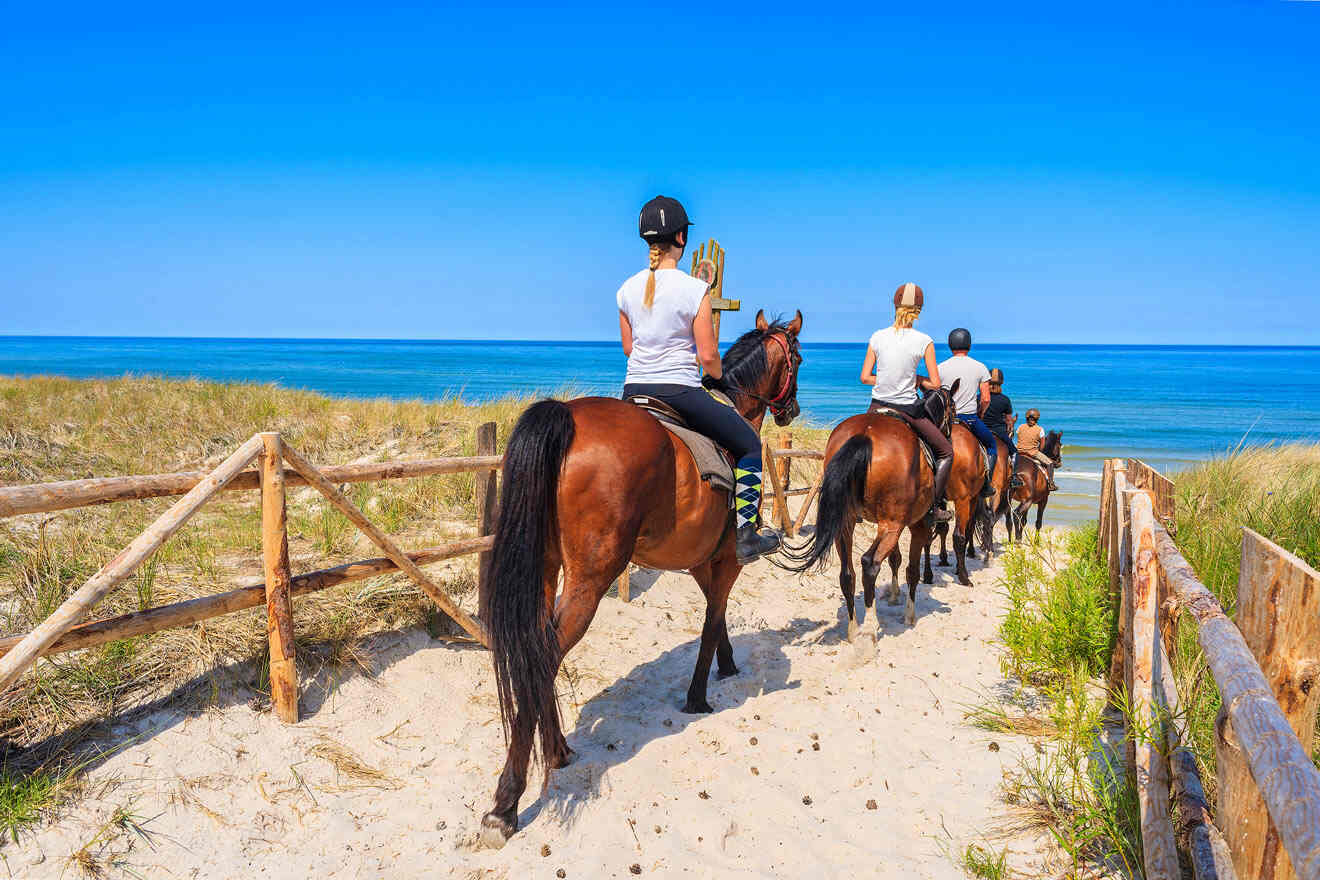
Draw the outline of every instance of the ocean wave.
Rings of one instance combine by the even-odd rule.
[[[1099,482],[1102,478],[1102,472],[1071,471],[1062,470],[1056,472],[1056,476],[1095,481]]]

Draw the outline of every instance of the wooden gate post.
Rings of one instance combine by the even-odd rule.
[[[269,670],[272,704],[278,717],[285,723],[297,723],[299,694],[290,590],[290,574],[287,537],[286,500],[282,439],[277,432],[262,432],[260,436],[263,444],[260,458],[263,560],[268,618]]]
[[[493,533],[497,515],[497,482],[494,470],[483,469],[475,473],[475,497],[477,513],[477,536],[484,537]],[[476,433],[476,456],[497,455],[497,427],[495,422],[487,422],[478,426]],[[478,555],[478,595],[484,598],[492,551],[484,551]]]
[[[1312,754],[1320,694],[1320,575],[1301,560],[1249,529],[1243,529],[1236,623],[1271,688],[1284,715],[1307,755]],[[1216,725],[1216,745],[1220,826],[1232,852],[1238,876],[1271,880],[1290,880],[1297,876],[1268,813],[1233,731],[1222,714]]]

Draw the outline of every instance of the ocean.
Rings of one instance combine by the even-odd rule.
[[[1062,431],[1065,445],[1059,492],[1051,500],[1046,522],[1071,523],[1095,517],[1102,459],[1115,456],[1137,456],[1168,474],[1246,443],[1320,442],[1320,347],[1267,347],[1000,345],[976,345],[972,355],[1005,372],[1005,389],[1020,414],[1030,407],[1041,409],[1043,428]],[[610,342],[0,337],[0,375],[56,374],[77,377],[109,377],[132,373],[217,380],[269,382],[341,396],[434,399],[456,396],[472,401],[570,388],[581,393],[615,395],[620,389],[626,363],[617,342]],[[827,426],[866,408],[870,390],[857,381],[866,344],[804,343],[799,398],[806,421]]]

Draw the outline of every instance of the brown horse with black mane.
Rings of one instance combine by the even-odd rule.
[[[1005,513],[1007,523],[1014,540],[1020,540],[1024,531],[1027,512],[1033,503],[1037,506],[1035,528],[1038,533],[1042,526],[1043,516],[1050,494],[1048,475],[1044,466],[1028,455],[1018,455],[1014,474],[1021,477],[1022,484],[1013,490],[1012,499],[1018,503],[1016,509],[1008,508]],[[1052,460],[1056,470],[1062,467],[1062,432],[1050,431],[1041,442],[1040,451]]]
[[[855,637],[855,571],[851,555],[855,526],[862,518],[877,524],[877,538],[861,557],[865,608],[873,607],[876,581],[882,562],[897,550],[900,535],[905,526],[912,533],[906,574],[909,591],[904,622],[914,624],[920,552],[929,542],[933,525],[927,515],[934,499],[934,473],[921,450],[916,433],[897,417],[877,412],[852,416],[835,427],[827,443],[815,527],[811,542],[801,549],[783,553],[793,564],[784,567],[800,572],[822,563],[833,546],[840,559],[840,585],[848,620],[848,639]],[[952,396],[958,385],[956,381],[953,388],[929,392],[922,402],[927,414],[948,436],[953,413]],[[889,588],[889,605],[898,604],[898,591],[896,575]]]
[[[739,572],[729,494],[704,482],[689,451],[647,411],[622,400],[589,396],[566,402],[545,399],[531,406],[520,418],[509,439],[503,469],[500,511],[481,613],[489,633],[508,752],[491,811],[482,820],[484,841],[499,846],[516,831],[518,803],[523,793],[536,729],[547,772],[567,765],[572,755],[561,730],[554,681],[563,658],[585,633],[601,600],[631,560],[654,569],[690,571],[708,600],[697,661],[684,708],[685,712],[711,712],[706,685],[713,657],[722,678],[737,673],[725,621],[727,599]],[[741,414],[759,430],[768,407],[781,427],[796,418],[801,312],[789,323],[768,323],[758,311],[755,328],[739,338],[722,358],[724,381]],[[562,568],[563,590],[556,590]]]

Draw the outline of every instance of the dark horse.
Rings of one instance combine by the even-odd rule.
[[[1045,468],[1037,461],[1026,455],[1019,455],[1016,463],[1015,474],[1021,477],[1023,484],[1013,490],[1012,499],[1018,503],[1015,510],[1005,509],[1006,521],[1013,539],[1020,540],[1024,531],[1027,512],[1033,503],[1037,505],[1035,526],[1037,533],[1041,529],[1044,511],[1047,505],[1050,492]],[[1041,442],[1040,450],[1053,461],[1056,470],[1062,467],[1062,432],[1050,431]]]
[[[500,511],[481,612],[489,634],[508,753],[491,811],[483,817],[483,841],[498,846],[516,831],[518,802],[523,793],[536,729],[546,770],[566,766],[572,755],[562,732],[554,684],[562,659],[586,632],[600,601],[631,560],[653,569],[690,571],[708,600],[698,657],[683,711],[711,712],[706,685],[714,655],[721,678],[737,673],[725,622],[727,598],[741,569],[736,560],[729,494],[704,482],[688,449],[649,413],[622,400],[590,396],[566,402],[543,399],[521,415],[509,439],[504,460]],[[789,323],[768,323],[758,311],[755,328],[738,339],[723,357],[723,377],[740,413],[759,430],[768,407],[781,427],[796,418],[801,312]],[[564,587],[555,601],[561,568]]]
[[[798,551],[786,551],[790,570],[803,571],[822,562],[834,546],[840,559],[840,585],[848,618],[848,639],[855,637],[855,571],[851,557],[855,526],[862,518],[877,524],[877,538],[861,558],[865,607],[873,607],[876,581],[882,561],[897,551],[900,535],[905,526],[912,534],[906,573],[909,590],[904,622],[914,624],[920,552],[929,542],[932,528],[927,516],[933,500],[934,484],[933,471],[919,447],[916,433],[898,418],[881,413],[867,413],[849,417],[831,432],[825,452],[825,469],[819,494],[815,529],[810,543]],[[958,384],[953,388],[930,392],[923,401],[926,411],[947,436],[952,416],[952,395]],[[897,568],[889,589],[889,605],[898,604]]]
[[[985,561],[989,562],[993,556],[993,527],[997,516],[1008,509],[1012,476],[1009,465],[1011,454],[1007,445],[1001,438],[996,437],[997,461],[991,481],[994,494],[988,498],[979,495],[984,479],[984,452],[978,442],[977,449],[982,450],[977,459],[977,466],[982,468],[980,477],[975,479],[969,474],[963,474],[965,482],[955,483],[961,471],[959,458],[966,450],[966,442],[959,443],[959,437],[964,433],[970,436],[970,431],[964,427],[962,433],[954,426],[955,466],[950,482],[949,497],[955,498],[955,485],[959,493],[964,492],[967,486],[975,485],[975,495],[968,499],[969,523],[963,524],[962,509],[955,504],[957,522],[962,528],[965,540],[965,552],[958,556],[958,582],[967,585],[964,559],[976,557],[975,545],[979,537]],[[940,543],[939,566],[949,566],[947,539],[949,530],[947,523],[938,523],[934,532]],[[930,561],[930,546],[925,551],[923,582],[929,584],[934,581]],[[955,552],[957,552],[957,536],[955,532]],[[891,561],[892,566],[897,569],[897,561]]]

